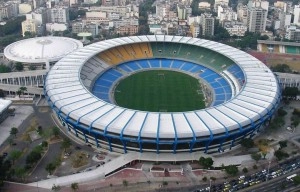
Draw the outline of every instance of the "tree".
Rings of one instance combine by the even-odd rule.
[[[18,129],[16,127],[12,127],[10,131],[10,135],[14,135],[16,138],[17,132],[18,134]]]
[[[52,134],[56,137],[58,137],[60,132],[60,131],[58,127],[53,127],[52,130]]]
[[[28,69],[31,70],[36,70],[36,66],[32,65],[29,65]]]
[[[62,188],[58,185],[56,185],[54,183],[51,189],[53,191],[58,191]]]
[[[279,141],[280,149],[287,147],[287,141],[285,140],[283,141]]]
[[[230,166],[226,166],[225,169],[226,173],[232,176],[236,175],[238,173],[238,169],[237,166],[233,165],[228,165]]]
[[[66,150],[66,149],[70,148],[71,144],[71,143],[70,139],[66,138],[65,138],[62,143],[61,146],[61,148],[63,148],[65,152]]]
[[[26,158],[26,164],[27,164],[31,165],[37,162],[41,159],[42,155],[41,157],[41,152],[37,151],[38,150],[34,150],[30,152]]]
[[[212,159],[213,158],[207,157],[208,158],[200,157],[199,162],[199,164],[203,166],[203,167],[207,169],[207,168],[211,168],[214,162]]]
[[[258,168],[256,164],[254,164],[253,167],[253,169],[257,169]]]
[[[287,113],[282,107],[280,108],[279,108],[277,112],[278,112],[278,115],[283,117],[283,116],[287,115]]]
[[[41,145],[43,145],[41,146],[45,148],[48,147],[48,142],[47,141],[43,141]]]
[[[299,185],[300,183],[300,175],[298,175],[294,177],[293,180],[293,181],[295,185]]]
[[[163,186],[167,186],[168,184],[168,182],[167,181],[163,181],[162,184]]]
[[[207,181],[207,177],[205,176],[201,179],[205,182]]]
[[[11,69],[7,66],[3,64],[0,64],[0,73],[6,73],[11,72]]]
[[[24,67],[24,65],[20,62],[16,62],[15,65],[16,70],[19,71],[23,71]]]
[[[20,158],[22,154],[22,152],[18,150],[14,150],[10,152],[9,157],[9,158],[12,162],[12,164],[14,164],[16,160]]]
[[[245,166],[242,171],[244,172],[242,173],[248,173],[248,170]]]
[[[243,139],[242,139],[240,143],[241,143],[242,146],[248,149],[254,147],[254,141],[250,138],[245,138]]]
[[[214,177],[210,177],[210,180],[215,181],[216,181],[216,178]]]
[[[23,182],[25,179],[26,174],[26,170],[22,167],[21,169],[21,167],[17,167],[14,171],[14,175],[17,177],[22,179]]]
[[[259,153],[255,153],[251,154],[252,159],[256,161],[257,163],[261,158],[261,154]]]
[[[292,71],[288,65],[286,64],[279,64],[275,66],[271,66],[271,70],[274,72],[290,73],[292,73]]]
[[[297,87],[285,87],[285,89],[283,91],[282,95],[285,97],[292,98],[296,98],[299,92]]]
[[[71,184],[71,188],[73,191],[77,191],[79,188],[78,182],[77,184],[76,182]]]
[[[279,161],[285,158],[289,157],[289,155],[285,152],[284,152],[281,150],[277,150],[277,152],[276,150],[274,154]]]
[[[3,182],[6,178],[7,179],[9,173],[10,167],[11,169],[11,164],[9,160],[4,161],[4,157],[0,156],[0,186],[4,185],[3,184]]]
[[[45,168],[46,170],[49,174],[50,175],[52,175],[53,172],[56,168],[55,164],[51,163],[48,163]]]

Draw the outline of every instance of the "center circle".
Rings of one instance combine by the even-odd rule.
[[[116,104],[122,107],[143,111],[160,112],[179,112],[196,110],[205,108],[205,103],[201,85],[198,79],[181,72],[169,70],[148,70],[146,71],[136,72],[124,78],[117,83],[113,90],[114,94],[113,95]]]

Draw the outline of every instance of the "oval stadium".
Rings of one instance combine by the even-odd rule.
[[[212,153],[221,152],[228,150],[237,145],[244,137],[253,137],[269,122],[280,101],[280,89],[277,79],[270,69],[257,59],[240,50],[220,43],[202,39],[177,36],[150,35],[148,36],[133,36],[106,40],[89,45],[73,52],[63,58],[54,65],[47,75],[44,88],[46,98],[63,126],[71,133],[86,143],[112,151],[120,153],[126,153],[130,151],[164,153],[197,152]]]

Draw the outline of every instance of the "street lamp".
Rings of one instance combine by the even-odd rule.
[[[38,177],[35,177],[37,181],[36,180],[37,184],[37,191],[39,192],[38,183]]]
[[[211,183],[212,179],[210,179],[210,181],[209,192],[211,191]]]
[[[267,174],[266,177],[266,181],[268,181],[269,172],[271,161],[269,161],[268,164]]]

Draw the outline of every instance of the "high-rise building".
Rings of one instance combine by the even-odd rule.
[[[300,26],[300,5],[295,5],[294,10],[294,19],[293,24]]]
[[[69,21],[69,9],[66,7],[57,7],[49,9],[50,17],[50,22],[55,23],[68,23]]]
[[[248,8],[247,18],[247,22],[248,30],[251,32],[261,32],[265,31],[266,27],[267,15],[267,10],[263,9],[264,8],[254,7],[250,7],[252,8]]]
[[[47,9],[45,8],[41,8],[43,7],[39,8],[30,13],[26,14],[26,20],[34,19],[37,23],[38,25],[45,24],[48,22],[47,19]]]
[[[291,40],[296,41],[300,41],[300,28],[297,28],[297,26],[291,26],[289,27],[288,27],[286,31],[286,35],[285,38]]]
[[[190,25],[190,29],[193,37],[196,38],[197,38],[200,32],[200,27],[199,23],[195,22],[194,22]]]
[[[29,32],[32,33],[37,34],[38,26],[38,25],[35,19],[29,19],[24,21],[23,21],[21,25],[22,25],[22,35],[25,36],[25,32]]]
[[[214,35],[214,17],[210,14],[205,13],[201,15],[201,25],[202,35],[206,36],[210,36]]]

